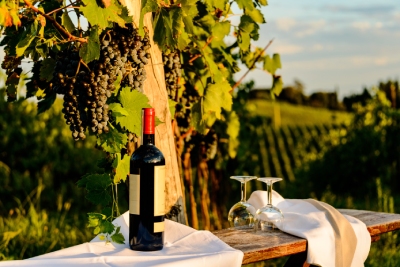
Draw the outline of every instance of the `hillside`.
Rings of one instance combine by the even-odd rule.
[[[258,99],[248,101],[247,109],[253,113],[251,114],[270,117],[275,126],[294,125],[305,125],[328,124],[341,124],[350,122],[353,114],[342,111],[333,111],[322,108],[314,108],[312,107],[295,105],[283,102],[273,101]]]

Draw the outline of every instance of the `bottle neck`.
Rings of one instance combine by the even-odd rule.
[[[150,144],[155,145],[155,138],[154,134],[144,134],[143,132],[142,137],[142,145],[148,145]]]

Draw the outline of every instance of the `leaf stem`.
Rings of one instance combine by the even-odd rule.
[[[27,7],[31,9],[35,12],[43,16],[50,21],[57,30],[66,38],[70,41],[77,41],[82,43],[86,43],[89,41],[85,38],[81,38],[74,36],[71,34],[54,19],[53,17],[46,14],[45,13],[34,6],[33,5],[29,0],[23,0]]]
[[[272,44],[273,40],[273,39],[269,41],[269,42],[260,53],[259,53],[250,67],[242,77],[232,86],[232,90],[233,90],[238,86],[240,85],[243,80],[254,67],[259,58],[260,58],[266,49]]]

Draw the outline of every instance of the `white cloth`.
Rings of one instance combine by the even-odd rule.
[[[335,265],[335,238],[334,231],[327,219],[326,213],[321,211],[311,204],[306,201],[297,199],[285,199],[273,190],[272,199],[272,204],[280,209],[284,215],[284,220],[282,224],[277,227],[284,232],[307,239],[308,245],[307,263],[325,267],[343,267]],[[354,231],[357,238],[357,244],[351,267],[358,267],[363,266],[369,252],[371,243],[371,238],[366,226],[363,222],[351,216],[343,215],[350,223]],[[247,202],[254,206],[257,209],[267,205],[267,191],[254,191]]]
[[[113,222],[121,227],[121,232],[125,238],[125,244],[121,245],[112,243],[107,244],[96,237],[90,243],[86,243],[25,260],[9,261],[0,262],[0,267],[9,266],[34,266],[49,267],[96,266],[119,267],[125,266],[134,267],[146,267],[150,266],[163,267],[171,266],[176,267],[202,267],[241,266],[243,257],[243,252],[232,248],[208,231],[197,231],[194,229],[178,223],[169,220],[165,220],[165,226],[164,247],[161,251],[148,252],[132,251],[128,245],[128,229],[129,215],[128,211]]]

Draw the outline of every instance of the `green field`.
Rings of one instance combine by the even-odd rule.
[[[344,111],[333,111],[323,108],[315,108],[307,106],[303,106],[295,105],[283,102],[270,101],[259,99],[250,100],[247,105],[247,110],[251,112],[255,116],[264,116],[272,118],[274,125],[278,126],[283,125],[304,125],[327,124],[348,124],[352,118],[352,114]]]

